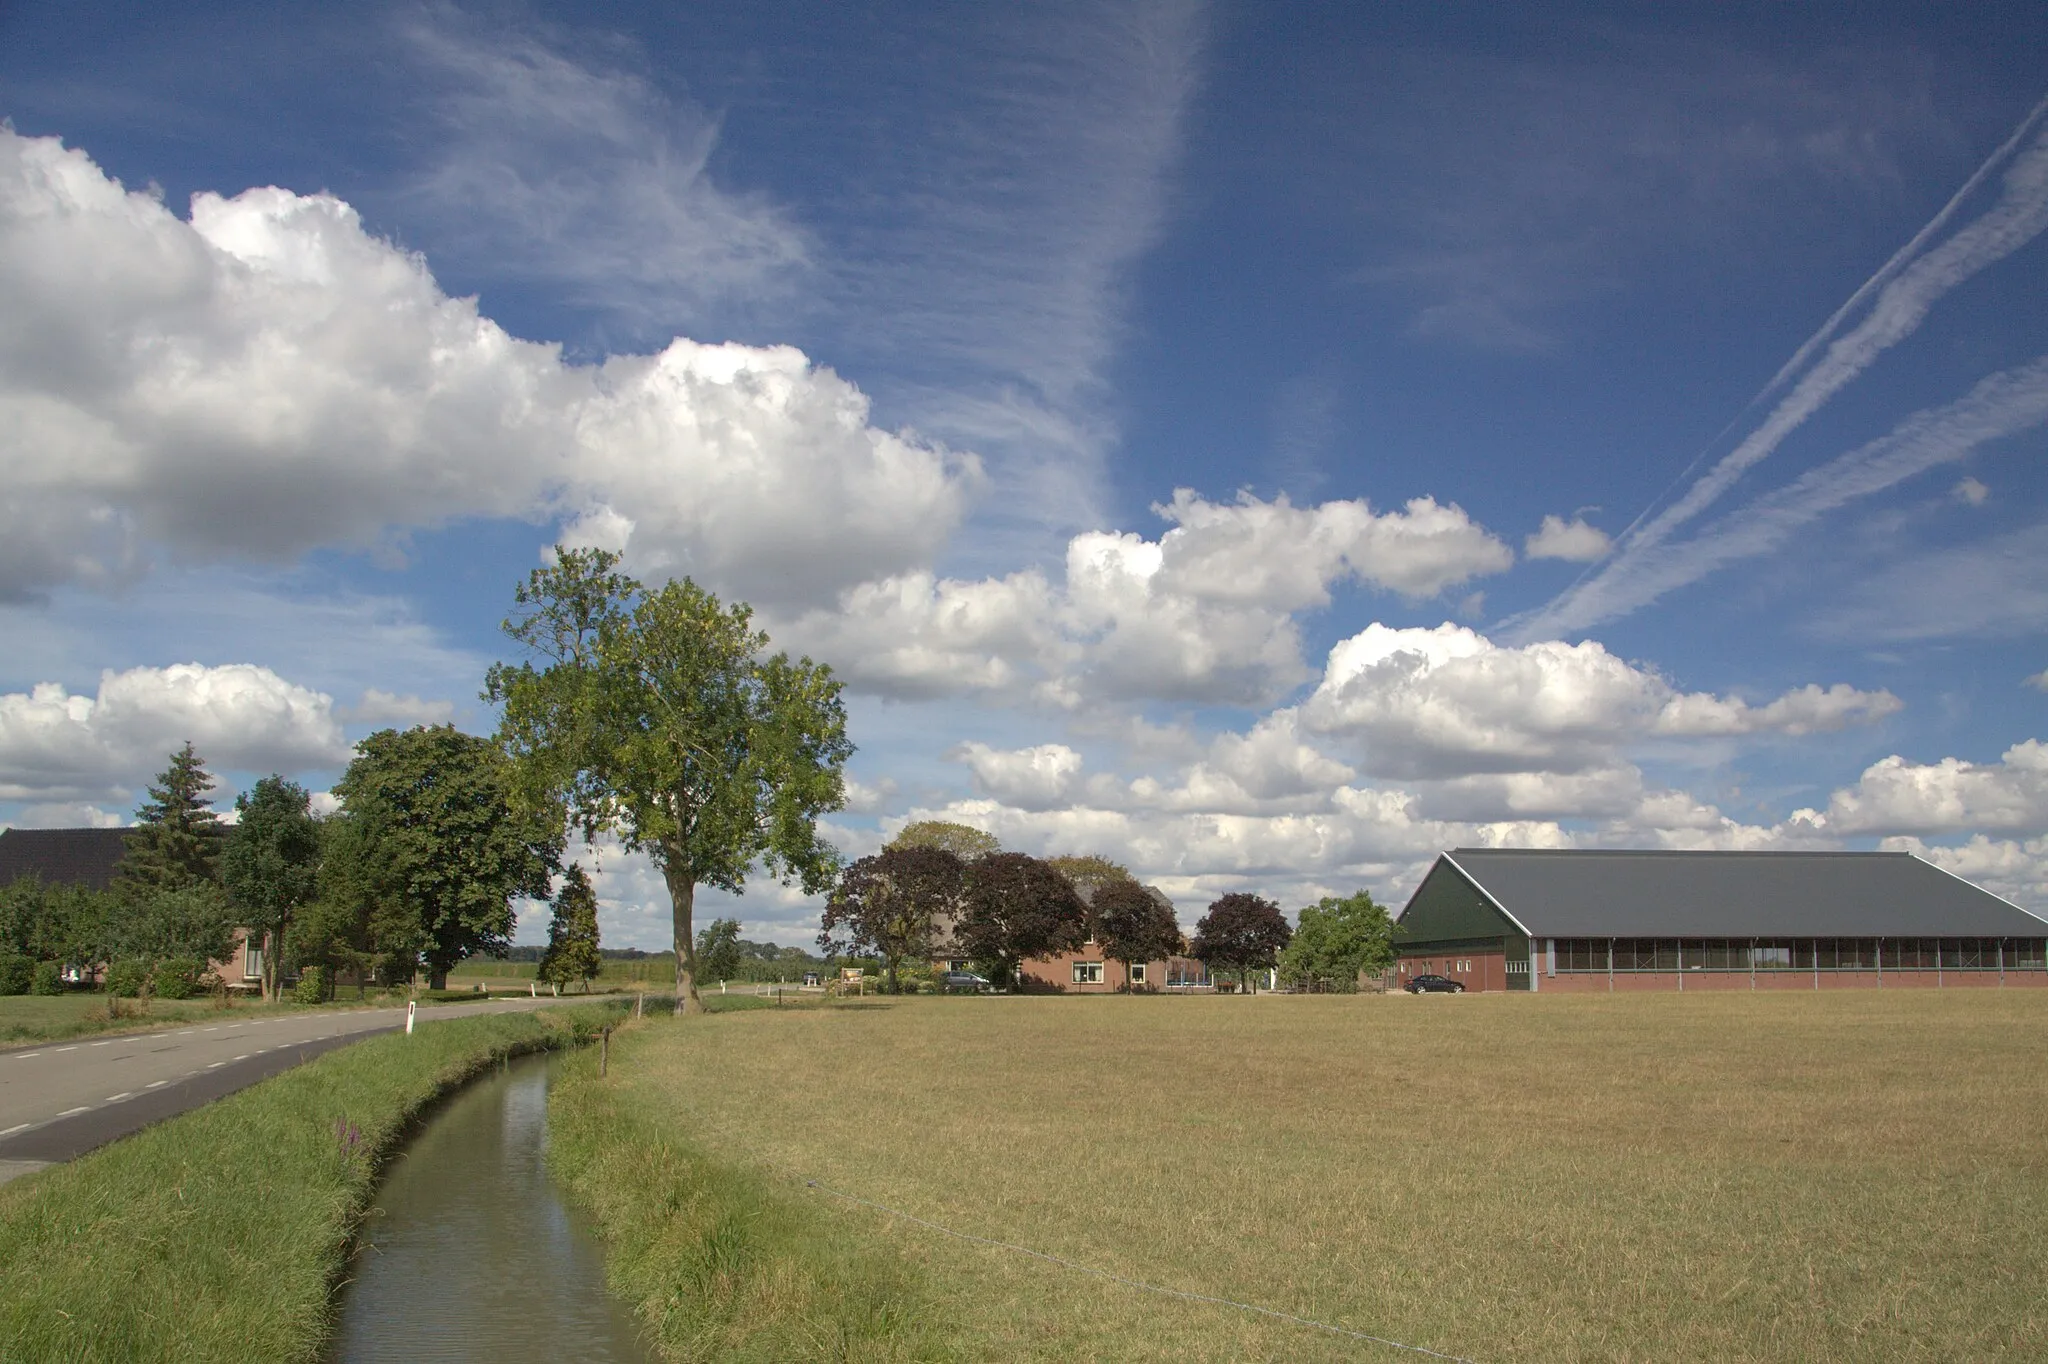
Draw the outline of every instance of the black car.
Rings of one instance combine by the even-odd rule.
[[[1437,974],[1423,974],[1412,978],[1404,987],[1408,993],[1463,993],[1466,987],[1460,982]]]

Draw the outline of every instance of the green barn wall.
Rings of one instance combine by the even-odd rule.
[[[1398,956],[1414,956],[1449,950],[1501,950],[1509,962],[1528,962],[1530,950],[1528,938],[1475,886],[1445,858],[1439,858],[1403,911],[1395,944]],[[1529,989],[1530,973],[1509,974],[1508,989]]]

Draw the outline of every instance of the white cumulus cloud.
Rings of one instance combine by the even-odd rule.
[[[39,684],[28,692],[0,695],[0,800],[120,799],[128,795],[164,766],[167,755],[189,739],[211,769],[293,772],[342,764],[352,755],[334,715],[331,697],[288,682],[267,668],[242,663],[212,667],[193,663],[103,672],[95,695],[73,694],[57,683]]]
[[[1854,785],[1835,791],[1823,811],[1800,811],[1793,817],[1841,836],[1869,834],[1920,835],[1967,831],[2030,832],[2048,825],[2048,744],[2030,738],[2007,749],[1997,762],[1977,763],[1949,756],[1925,765],[1895,754],[1867,767]]]
[[[1092,700],[1166,700],[1213,704],[1265,704],[1312,676],[1303,659],[1297,613],[1329,604],[1332,586],[1352,581],[1421,598],[1512,564],[1512,551],[1458,507],[1416,497],[1400,511],[1377,512],[1361,499],[1302,507],[1244,496],[1231,503],[1211,503],[1184,489],[1154,510],[1173,525],[1155,540],[1133,532],[1089,531],[1070,537],[1061,583],[1033,570],[982,580],[941,579],[923,570],[862,584],[842,592],[836,610],[815,610],[788,621],[789,637],[838,666],[854,684],[890,695],[1011,694],[1071,708]]]
[[[1524,552],[1529,559],[1553,559],[1574,562],[1593,562],[1604,556],[1612,544],[1607,534],[1576,516],[1568,522],[1560,516],[1551,514],[1544,517],[1538,531],[1526,537]]]
[[[421,259],[365,233],[354,209],[336,198],[268,188],[194,196],[189,221],[106,176],[84,153],[0,128],[0,423],[0,595],[23,597],[68,582],[103,584],[134,576],[157,546],[184,557],[287,559],[314,545],[371,545],[392,532],[468,516],[564,517],[614,533],[636,569],[686,571],[758,601],[824,601],[845,585],[922,566],[951,535],[980,479],[977,461],[869,425],[866,395],[792,348],[674,341],[657,354],[614,356],[597,366],[564,363],[558,347],[514,339],[468,300],[447,297]]]
[[[1371,773],[1412,777],[1449,777],[1482,772],[1575,772],[1611,764],[1623,744],[1654,735],[1688,736],[1814,732],[1873,720],[1900,708],[1890,693],[1808,686],[1756,708],[1736,698],[1680,693],[1659,675],[1615,657],[1596,641],[1503,646],[1462,625],[1399,629],[1377,623],[1332,648],[1321,684],[1302,707],[1303,721],[1313,730],[1350,741]]]

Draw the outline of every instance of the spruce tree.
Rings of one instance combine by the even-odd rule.
[[[601,971],[596,895],[580,865],[570,864],[554,901],[548,944],[536,971],[543,982],[561,985],[581,980],[586,985]]]
[[[150,799],[137,810],[137,824],[127,836],[116,888],[127,899],[140,902],[161,892],[220,881],[220,857],[228,830],[206,800],[216,783],[188,740],[149,788]]]

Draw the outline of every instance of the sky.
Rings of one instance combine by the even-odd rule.
[[[960,820],[1023,852],[1106,854],[1171,895],[1185,924],[1231,890],[1298,906],[1363,888],[1396,907],[1450,846],[1907,850],[2048,914],[2048,21],[2041,6],[1086,4],[148,4],[9,0],[0,25],[0,825],[125,824],[170,751],[190,738],[232,795],[273,771],[325,793],[364,734],[395,724],[495,725],[479,692],[516,585],[558,543],[612,548],[643,581],[691,575],[845,680],[855,754],[830,838],[859,857],[913,818]],[[666,894],[644,860],[592,848],[608,946],[666,946]],[[819,904],[764,878],[698,902],[762,941],[810,942]]]

